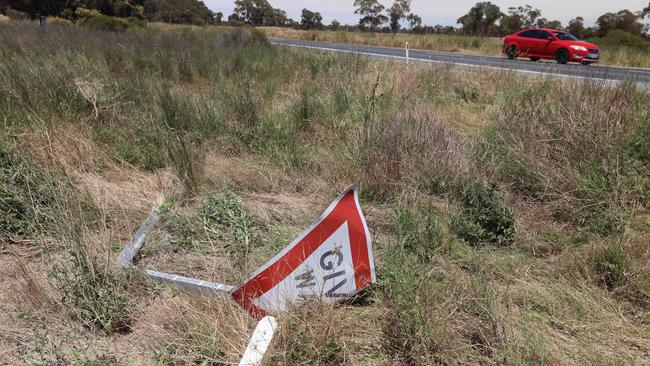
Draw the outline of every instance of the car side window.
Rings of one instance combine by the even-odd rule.
[[[542,30],[538,31],[537,32],[537,36],[536,38],[545,40],[549,38],[547,37],[551,37],[551,34],[545,31],[540,31]]]
[[[519,34],[519,37],[530,38],[537,38],[536,35],[537,31],[533,30],[528,30],[530,31],[526,31]]]

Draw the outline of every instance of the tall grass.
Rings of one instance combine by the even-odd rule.
[[[50,207],[54,201],[55,197],[51,190],[51,178],[46,174],[41,173],[34,165],[18,158],[14,151],[4,150],[0,152],[0,207],[3,213],[0,217],[0,236],[5,240],[15,243],[32,240],[37,229],[49,225],[53,218],[53,213]]]
[[[646,93],[640,93],[627,83],[616,87],[603,94],[599,93],[597,84],[578,87],[564,86],[567,93],[557,99],[556,87],[551,85],[539,89],[527,90],[513,97],[514,104],[505,105],[493,129],[486,134],[487,152],[486,158],[496,169],[496,174],[520,194],[530,200],[548,202],[555,206],[555,213],[558,218],[589,226],[604,233],[621,230],[626,221],[626,216],[630,209],[647,203],[647,181],[641,176],[643,169],[638,170],[640,161],[632,155],[630,141],[643,132],[648,114]]]
[[[346,43],[404,48],[407,41],[410,48],[446,52],[459,52],[468,54],[495,55],[501,54],[501,43],[498,38],[490,37],[461,36],[449,35],[420,35],[396,33],[378,33],[343,31],[313,30],[307,31],[273,27],[261,27],[260,29],[269,37],[295,39],[326,42]]]
[[[410,48],[443,52],[456,52],[466,54],[494,56],[501,56],[503,40],[495,37],[484,37],[434,34],[424,35],[395,33],[377,33],[346,31],[308,30],[300,30],[272,27],[259,27],[268,37],[327,42],[343,43],[404,48],[407,41]],[[634,67],[650,68],[650,42],[640,37],[621,31],[611,31],[612,35],[602,38],[593,38],[586,40],[601,47],[602,52],[601,64]]]
[[[281,331],[270,352],[270,362],[279,364],[590,363],[640,363],[648,352],[642,320],[647,311],[647,257],[643,208],[648,206],[649,95],[630,84],[613,85],[567,80],[524,78],[508,72],[463,69],[437,65],[404,65],[369,60],[363,57],[271,48],[260,33],[248,29],[200,28],[147,29],[114,33],[70,26],[51,26],[43,33],[31,24],[11,21],[0,24],[0,140],[10,152],[0,156],[0,189],[2,236],[12,249],[24,238],[47,243],[49,257],[62,261],[51,278],[65,315],[52,311],[46,316],[85,326],[78,331],[91,342],[105,341],[131,352],[117,363],[236,363],[250,329],[244,313],[222,302],[186,298],[143,286],[131,287],[132,279],[113,272],[110,259],[150,209],[136,203],[163,191],[176,193],[163,210],[163,219],[137,260],[139,265],[235,284],[275,253],[314,219],[314,211],[351,182],[359,182],[364,210],[375,241],[379,284],[364,296],[339,307],[318,306],[298,309],[281,317]],[[48,176],[69,198],[68,210],[59,210],[61,199],[49,199],[53,189],[38,189]],[[70,134],[66,144],[92,147],[75,153],[56,147],[56,134]],[[27,224],[35,212],[55,217],[52,226]],[[101,334],[129,331],[122,342]]]
[[[648,61],[648,55],[650,52],[650,43],[647,39],[637,35],[620,30],[611,30],[605,37],[588,39],[588,41],[598,45],[607,51],[603,53],[603,62],[633,67],[649,67]]]

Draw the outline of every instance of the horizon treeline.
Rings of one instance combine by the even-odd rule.
[[[565,25],[558,20],[550,20],[544,17],[541,10],[528,5],[510,7],[504,11],[489,1],[476,3],[466,14],[459,17],[457,21],[458,26],[424,25],[420,16],[411,11],[412,0],[394,0],[393,5],[387,8],[376,0],[354,0],[355,13],[360,17],[358,23],[353,25],[343,25],[335,19],[328,25],[322,24],[322,16],[319,12],[303,8],[300,21],[293,20],[281,9],[275,8],[266,0],[236,0],[234,11],[226,20],[231,24],[243,23],[255,26],[272,26],[289,27],[305,29],[354,30],[378,32],[406,32],[418,34],[431,33],[461,34],[479,36],[501,36],[532,27],[563,29],[581,38],[604,37],[611,30],[619,30],[640,36],[647,37],[650,26],[643,23],[643,20],[650,16],[650,1],[646,8],[636,11],[625,9],[613,12],[608,12],[598,17],[593,27],[586,27],[582,16],[576,16]]]
[[[44,0],[40,1],[22,0],[0,0],[0,13],[16,19],[34,19],[40,17],[59,17],[71,20],[77,20],[80,11],[89,10],[97,11],[103,15],[121,18],[131,18],[150,21],[157,21],[169,23],[203,25],[221,23],[220,13],[215,13],[208,8],[203,1],[191,0]]]

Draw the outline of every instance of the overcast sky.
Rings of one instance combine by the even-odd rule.
[[[648,5],[649,0],[519,0],[492,0],[492,3],[498,5],[504,13],[508,7],[528,4],[542,10],[542,16],[550,20],[559,20],[566,25],[568,21],[576,16],[581,16],[585,18],[585,22],[590,25],[594,23],[597,17],[607,12],[613,12],[624,9],[635,11],[641,10]],[[342,23],[356,24],[358,20],[353,7],[354,0],[329,0],[325,1],[303,0],[269,0],[273,7],[284,9],[291,18],[299,21],[302,8],[307,8],[311,10],[320,12],[323,16],[323,23],[328,24],[332,19],[336,19]],[[422,17],[424,24],[431,25],[439,24],[444,25],[455,25],[457,19],[468,11],[478,0],[412,0],[412,11]],[[226,17],[233,12],[234,0],[203,0],[209,8],[216,12],[221,11]],[[381,3],[388,7],[392,4],[392,0],[380,0]]]

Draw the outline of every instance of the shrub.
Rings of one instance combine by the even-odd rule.
[[[395,210],[391,218],[394,233],[398,242],[403,250],[416,256],[420,262],[426,263],[431,260],[438,249],[442,246],[444,238],[443,233],[443,227],[438,220],[431,204],[429,204],[424,207],[401,207]]]
[[[118,32],[124,31],[130,27],[130,23],[125,19],[113,17],[105,15],[97,15],[89,18],[84,21],[83,24],[93,29]]]
[[[512,241],[516,233],[514,213],[513,209],[506,204],[503,195],[498,192],[495,186],[486,187],[483,183],[475,182],[466,185],[460,193],[461,211],[453,222],[453,230],[460,239],[473,246],[478,246],[485,244],[507,245]]]
[[[73,22],[67,19],[59,17],[47,17],[46,20],[48,24],[55,25],[65,25],[65,26],[74,24]]]
[[[628,47],[640,51],[650,51],[650,42],[646,39],[640,36],[619,29],[609,30],[606,36],[607,37],[590,39],[589,41],[597,44],[602,47],[614,48],[619,47]]]
[[[593,266],[596,273],[599,277],[601,283],[611,290],[622,284],[631,265],[629,258],[623,250],[617,247],[609,247],[596,254],[593,260]]]
[[[238,27],[236,28],[232,28],[218,35],[216,39],[216,43],[217,47],[246,47],[250,46],[255,47],[265,47],[269,46],[268,40],[263,32],[254,28],[244,28]]]
[[[86,19],[95,17],[103,15],[97,10],[95,9],[90,9],[82,7],[78,7],[75,11],[75,15],[78,17]]]
[[[7,8],[5,13],[7,14],[5,15],[11,19],[18,20],[29,20],[30,18],[29,14],[16,10],[9,8]]]
[[[128,17],[126,19],[129,24],[130,28],[141,29],[142,29],[147,27],[147,23],[145,20],[135,17]]]

